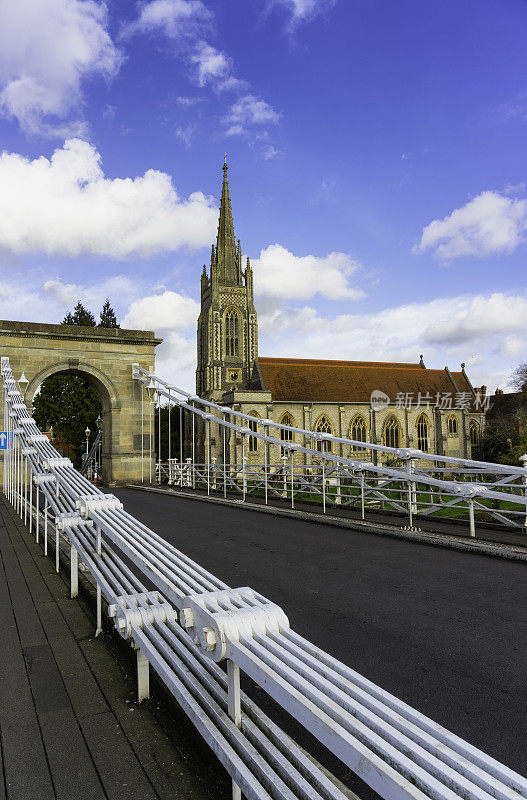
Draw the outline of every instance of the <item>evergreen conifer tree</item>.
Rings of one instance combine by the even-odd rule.
[[[92,313],[86,309],[80,300],[79,300],[73,311],[67,314],[61,324],[68,325],[76,325],[92,327],[96,326],[96,322]]]
[[[104,304],[100,314],[100,321],[97,327],[114,328],[119,328],[114,310],[111,305],[108,297]]]

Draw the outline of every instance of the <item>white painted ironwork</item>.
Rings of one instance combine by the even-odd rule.
[[[39,439],[39,431],[22,404],[7,358],[1,361],[7,431],[14,434],[14,447],[4,453],[4,494],[36,532],[44,525],[46,545],[48,528],[54,518],[57,569],[61,540],[69,551],[72,597],[78,593],[79,559],[95,582],[98,590],[97,633],[101,627],[101,603],[103,597],[118,630],[137,650],[138,697],[148,697],[150,666],[156,672],[230,774],[233,782],[233,796],[256,800],[343,800],[350,794],[249,699],[240,689],[240,671],[246,674],[385,800],[455,800],[514,800],[527,797],[527,780],[414,710],[292,631],[283,610],[247,586],[234,590],[129,514],[116,499],[101,493],[65,459],[59,459],[50,442]],[[463,496],[476,503],[475,486],[466,483]],[[33,484],[44,497],[44,515],[32,493]],[[437,491],[446,481],[430,477],[427,486]],[[199,480],[211,482],[211,464],[209,460]],[[342,476],[351,468],[338,461],[342,494]],[[183,482],[187,468],[180,456],[180,478]],[[392,479],[391,473],[378,472],[376,480]],[[227,661],[227,675],[221,667],[219,661]],[[333,476],[329,467],[323,474],[329,480]],[[294,489],[296,477],[291,470],[291,485]],[[192,481],[197,467],[192,461]]]
[[[191,415],[192,443],[190,458],[157,463],[157,482],[203,490],[239,493],[245,501],[248,496],[288,500],[294,509],[295,499],[319,503],[324,514],[328,507],[358,508],[363,519],[368,509],[379,509],[407,515],[412,528],[415,516],[444,518],[448,522],[454,517],[468,522],[471,537],[476,535],[476,521],[495,523],[527,533],[527,456],[521,459],[521,467],[439,455],[410,448],[394,448],[289,426],[269,419],[263,419],[205,400],[169,384],[154,374],[138,366],[134,375],[163,398]],[[231,464],[226,457],[225,433],[241,437],[241,462]],[[245,456],[245,440],[248,435],[263,442],[263,463],[256,463]],[[210,459],[211,425],[216,425],[223,435],[223,459]],[[196,423],[201,426],[205,436],[205,463],[196,462],[195,454]],[[270,463],[268,456],[272,445],[282,453],[280,463]],[[337,454],[337,448],[357,456],[354,448],[360,448],[362,456],[353,458]],[[276,436],[269,434],[274,427]],[[285,430],[287,438],[280,437]]]

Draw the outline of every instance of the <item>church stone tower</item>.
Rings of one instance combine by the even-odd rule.
[[[253,274],[248,257],[245,271],[243,270],[240,240],[236,244],[227,174],[228,168],[226,158],[223,167],[223,182],[216,248],[212,245],[209,277],[204,264],[201,280],[201,312],[198,320],[196,388],[197,394],[208,399],[219,399],[226,391],[249,388],[250,379],[258,356],[257,329],[257,317],[253,300]]]

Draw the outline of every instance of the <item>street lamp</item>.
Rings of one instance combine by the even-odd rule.
[[[156,385],[151,377],[150,382],[146,388],[147,395],[150,401],[149,406],[150,411],[149,420],[149,479],[150,485],[152,482],[152,406],[155,400],[156,390]]]
[[[22,398],[23,401],[24,399],[25,395],[29,382],[24,373],[24,371],[18,381],[19,390]]]
[[[146,388],[146,390],[148,397],[151,402],[155,399],[156,389],[156,385],[153,380],[151,378],[150,382]]]
[[[101,429],[102,431],[102,423],[103,423],[101,415],[99,414],[96,420],[97,429],[100,431]]]
[[[89,442],[90,430],[88,426],[85,431],[86,443],[86,458],[88,457],[89,447]]]

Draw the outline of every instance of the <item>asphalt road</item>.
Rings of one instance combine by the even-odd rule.
[[[248,585],[284,607],[294,629],[373,681],[523,775],[527,775],[527,570],[523,563],[387,538],[360,532],[190,500],[124,489],[112,491],[120,496],[128,511],[233,587]]]

